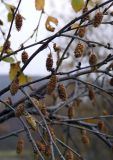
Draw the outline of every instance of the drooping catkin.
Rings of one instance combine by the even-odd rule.
[[[16,13],[15,22],[15,23],[17,31],[20,31],[23,23],[23,19],[21,15],[18,13],[17,15]]]
[[[76,58],[79,58],[83,55],[84,51],[84,45],[82,43],[78,43],[74,51],[74,54]]]
[[[53,63],[53,59],[51,53],[50,53],[47,58],[46,61],[46,68],[48,71],[52,71]]]
[[[17,154],[21,154],[23,152],[24,146],[24,139],[21,137],[19,137],[17,142],[16,151]]]
[[[82,38],[85,36],[86,31],[86,27],[81,27],[78,31],[78,36]]]
[[[92,87],[88,87],[88,95],[90,100],[94,100],[95,98],[95,93]]]
[[[57,83],[57,76],[56,75],[52,75],[48,83],[47,88],[47,94],[49,94],[49,95],[55,90]]]
[[[37,130],[37,126],[35,118],[30,114],[28,112],[24,112],[24,115],[27,122],[35,132],[36,128]]]
[[[68,109],[68,115],[69,119],[72,119],[74,115],[74,107],[73,106],[69,106]]]
[[[93,25],[94,27],[98,27],[101,23],[103,18],[103,13],[101,12],[97,12],[94,17],[93,21]]]
[[[59,98],[63,101],[65,101],[67,99],[67,95],[66,90],[63,84],[59,84],[58,87],[58,92]]]
[[[43,115],[47,116],[45,115],[47,115],[47,108],[44,102],[40,101],[39,100],[39,105],[38,106]]]
[[[41,152],[45,153],[46,149],[46,145],[40,141],[38,141],[40,140],[36,141],[36,143],[38,147]]]
[[[29,57],[28,58],[28,53],[25,51],[23,51],[21,55],[21,59],[24,64],[26,63]]]
[[[18,78],[15,78],[12,82],[10,86],[10,91],[11,95],[15,95],[17,92],[19,88],[19,82]]]
[[[18,117],[22,116],[24,113],[24,104],[22,103],[18,105],[15,111],[15,116]]]
[[[84,128],[81,132],[82,136],[81,137],[82,142],[87,145],[90,143],[89,136],[88,138],[87,132]]]
[[[66,160],[74,160],[74,156],[72,151],[71,150],[67,150],[66,153]]]
[[[91,65],[95,65],[97,62],[97,57],[95,53],[90,53],[89,58],[89,64]]]
[[[99,130],[103,130],[105,127],[105,123],[101,120],[98,121],[98,126]]]
[[[88,13],[87,15],[83,17],[84,22],[85,21],[90,19],[90,15]],[[83,14],[87,13],[88,12],[88,8],[86,6],[83,10]]]

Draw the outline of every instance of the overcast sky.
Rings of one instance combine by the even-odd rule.
[[[23,42],[31,35],[37,24],[39,19],[40,13],[39,11],[36,11],[35,6],[35,0],[30,0],[28,1],[22,0],[22,2],[19,10],[22,15],[22,16],[26,18],[23,23],[23,26],[21,32],[17,32],[15,29],[15,24],[13,25],[13,29],[11,33],[11,46],[13,49],[14,50],[18,49],[20,44]],[[46,30],[44,25],[47,17],[47,14],[49,15],[51,15],[59,19],[59,23],[58,26],[55,31],[59,31],[57,30],[63,27],[64,23],[63,19],[65,19],[68,17],[68,13],[71,11],[72,13],[73,11],[69,2],[69,0],[62,0],[64,1],[58,0],[47,0],[45,4],[45,12],[48,13],[44,15],[43,16],[40,27],[38,33],[38,40],[40,40],[48,36],[54,34],[47,31]],[[48,51],[46,49],[46,52],[44,51],[39,54],[30,64],[25,71],[26,74],[33,74],[37,75],[42,74],[40,75],[47,74],[48,74],[45,67],[45,63],[48,52],[49,53],[49,49]],[[8,63],[0,62],[0,70],[0,74],[8,74],[9,70],[9,65]],[[0,12],[3,16],[4,17],[6,18],[7,13],[5,8],[1,5]],[[37,48],[37,46],[27,50],[30,56]],[[13,4],[12,3],[12,1],[15,5],[15,2],[18,2],[18,0],[6,0],[5,2]],[[10,23],[7,24],[7,25],[2,28],[7,31],[10,24]],[[31,43],[34,43],[34,39],[32,40],[25,44],[27,45]],[[19,61],[21,53],[21,52],[16,56]],[[1,46],[3,44],[1,43],[0,43]],[[58,18],[61,17],[60,19]],[[63,9],[63,13],[62,11]],[[54,12],[54,16],[53,14]]]

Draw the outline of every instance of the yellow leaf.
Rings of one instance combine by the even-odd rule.
[[[97,124],[97,119],[88,119],[84,120],[85,122],[93,124]]]
[[[44,10],[45,0],[35,0],[35,6],[36,10]]]
[[[51,22],[56,25],[58,25],[58,21],[55,17],[49,16],[48,17],[45,24],[47,30],[53,32],[54,32],[55,28],[56,27],[54,27],[50,24]]]
[[[83,9],[85,2],[84,4],[84,0],[72,0],[71,3],[72,7],[76,13],[77,12],[78,12],[82,9]]]
[[[18,71],[19,72],[21,68],[20,66],[20,62],[16,62],[18,63],[14,63],[10,64],[10,67],[9,76],[11,80],[15,80],[14,79],[16,75]],[[29,82],[30,80],[31,82],[31,78],[25,75],[23,74],[25,73],[21,73],[19,77],[18,76],[19,81],[19,85],[23,85]]]
[[[12,81],[15,77],[18,71],[20,71],[20,62],[16,62],[18,63],[14,63],[10,64],[10,67],[9,76]]]
[[[75,23],[71,25],[71,29],[77,29],[79,26],[79,24],[77,23]]]

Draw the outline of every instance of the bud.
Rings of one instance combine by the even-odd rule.
[[[17,142],[16,150],[17,154],[21,154],[23,152],[24,146],[24,142],[23,138],[19,137],[18,141]]]
[[[12,82],[10,86],[10,91],[12,95],[15,95],[17,92],[19,88],[19,82],[18,78],[15,78]]]
[[[24,103],[23,105],[22,103],[18,105],[15,111],[15,116],[18,117],[22,116],[24,112]]]
[[[103,18],[103,13],[101,12],[97,12],[94,17],[93,21],[93,25],[94,27],[98,27],[101,23]]]
[[[53,66],[53,59],[51,53],[50,53],[47,58],[46,63],[46,69],[49,71],[51,71]]]
[[[47,86],[47,93],[50,94],[55,90],[57,82],[57,76],[56,75],[52,75]]]
[[[22,16],[19,14],[17,14],[15,18],[15,22],[16,28],[19,32],[20,31],[22,26],[23,20]]]
[[[74,54],[75,52],[75,57],[78,58],[79,58],[83,55],[84,51],[84,45],[82,43],[78,43],[75,49]]]
[[[66,89],[65,88],[63,84],[59,84],[58,87],[58,94],[60,99],[64,101],[67,99]]]
[[[21,55],[22,62],[25,64],[27,62],[28,58],[28,53],[25,51],[23,51]]]
[[[10,49],[11,42],[10,41],[6,41],[8,42],[5,42],[3,48],[4,48],[4,52],[7,52],[8,49]]]

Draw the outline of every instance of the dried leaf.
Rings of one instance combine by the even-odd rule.
[[[77,12],[78,12],[82,9],[83,9],[85,2],[84,4],[84,0],[72,0],[71,3],[72,7],[76,13]]]
[[[58,25],[58,21],[55,17],[49,16],[48,17],[46,21],[45,26],[48,31],[54,32],[55,28],[56,27],[54,27],[50,24],[51,22],[56,25]]]
[[[35,6],[36,10],[44,10],[45,2],[45,0],[35,0]]]

